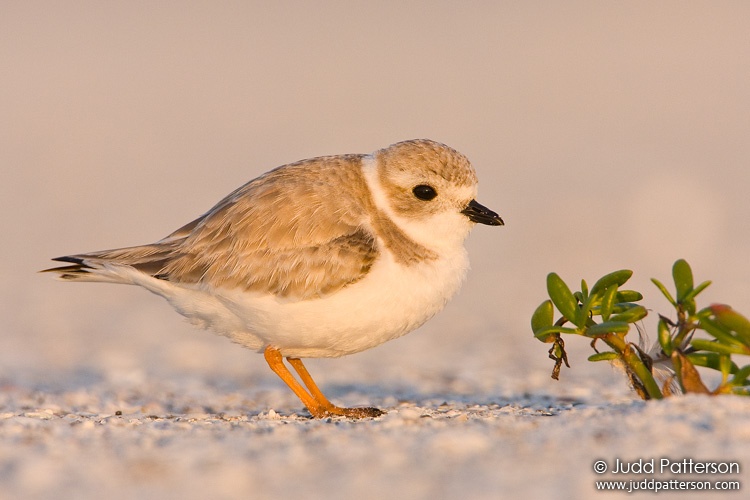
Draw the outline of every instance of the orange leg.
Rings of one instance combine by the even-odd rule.
[[[286,358],[290,364],[296,371],[314,399],[323,407],[326,413],[334,415],[342,415],[354,418],[375,417],[385,413],[377,408],[366,407],[356,408],[344,408],[333,405],[320,390],[299,358],[290,358]]]
[[[305,405],[314,418],[322,418],[335,415],[340,415],[354,418],[377,417],[385,412],[375,408],[343,408],[333,405],[320,390],[299,358],[287,357],[288,361],[298,374],[305,385],[307,390],[298,382],[283,363],[283,357],[278,349],[268,346],[264,352],[265,358],[271,369],[283,380]]]
[[[269,346],[264,350],[264,356],[271,369],[281,378],[298,397],[308,409],[314,418],[319,418],[326,416],[324,410],[314,397],[310,395],[294,377],[284,364],[282,355],[278,350]]]

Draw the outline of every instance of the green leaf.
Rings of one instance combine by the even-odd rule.
[[[640,320],[644,318],[648,313],[647,309],[642,306],[638,305],[631,308],[626,311],[611,317],[609,321],[616,322],[621,322],[632,323]]]
[[[728,329],[735,332],[743,344],[750,347],[750,321],[742,315],[733,310],[730,306],[721,304],[714,304],[708,307],[714,315],[718,323]]]
[[[740,346],[723,344],[715,341],[711,341],[703,339],[693,339],[690,343],[695,349],[721,353],[724,354],[739,354],[750,355],[750,349]]]
[[[712,281],[705,281],[693,289],[685,298],[685,300],[692,300],[700,293],[706,288],[711,285]]]
[[[592,355],[588,357],[588,361],[596,362],[597,361],[611,361],[619,359],[621,356],[614,352],[609,351],[607,352],[597,353]]]
[[[749,376],[750,378],[750,365],[747,365],[737,371],[734,375],[732,383],[738,385],[745,385]]]
[[[552,326],[554,320],[553,313],[553,306],[551,300],[546,300],[536,309],[531,318],[531,323],[532,331],[535,333],[544,327]]]
[[[600,310],[599,314],[600,314],[604,322],[608,321],[612,312],[617,294],[618,285],[613,285],[605,290],[601,303]]]
[[[661,347],[664,352],[667,356],[671,356],[673,349],[671,334],[671,331],[666,321],[661,317],[658,323],[658,339]]]
[[[695,314],[697,308],[696,303],[694,299],[690,299],[686,298],[682,300],[682,304],[687,314],[691,316]]]
[[[587,324],[591,324],[594,322],[591,318],[591,311],[595,297],[589,295],[581,304],[578,313],[583,326],[585,327]]]
[[[627,322],[613,321],[607,321],[587,328],[584,333],[585,336],[590,337],[595,337],[605,335],[609,333],[627,333],[629,330],[629,326]]]
[[[627,302],[635,302],[639,301],[643,299],[643,295],[639,292],[631,290],[619,290],[616,297],[615,301],[616,303]]]
[[[654,278],[651,278],[651,280],[674,307],[677,307],[677,303],[665,286],[658,280]]]
[[[596,282],[591,290],[591,295],[603,293],[606,289],[613,285],[621,286],[629,280],[633,273],[631,270],[619,270],[605,275]]]
[[[557,308],[567,320],[575,324],[576,326],[583,327],[584,323],[584,319],[578,313],[578,303],[570,289],[565,283],[555,272],[548,274],[547,281],[547,289],[551,300]]]
[[[556,326],[552,325],[554,326],[542,327],[539,331],[535,332],[534,336],[541,341],[547,343],[553,342],[555,339],[555,334],[563,333],[570,334],[580,334],[576,329],[564,327]]]
[[[581,292],[583,299],[585,299],[589,297],[589,291],[588,286],[585,280],[583,278],[581,281]]]
[[[695,365],[710,368],[719,371],[721,371],[722,358],[727,356],[714,352],[694,352],[685,356]],[[730,373],[736,373],[738,369],[737,365],[732,362],[731,364]]]
[[[688,263],[683,259],[679,259],[674,263],[672,272],[677,294],[677,303],[683,303],[688,294],[693,291],[694,282],[693,281],[693,273]]]
[[[720,355],[719,362],[719,371],[721,371],[724,380],[726,381],[729,375],[732,371],[733,367],[735,372],[737,368],[736,364],[731,361],[731,357],[728,355]]]
[[[625,313],[635,308],[641,308],[641,305],[628,302],[623,303],[615,303],[612,308],[611,314],[620,314]],[[601,307],[593,308],[593,314],[600,315]]]
[[[723,344],[730,345],[743,346],[744,344],[728,330],[725,326],[720,324],[712,318],[701,314],[706,310],[702,310],[700,316],[699,314],[700,320],[698,326]]]
[[[623,313],[637,307],[641,307],[640,305],[628,302],[621,303],[615,303],[612,310],[612,314],[618,314]]]

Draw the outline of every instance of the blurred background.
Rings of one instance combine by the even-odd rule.
[[[273,167],[304,158],[338,153],[365,153],[409,138],[431,138],[452,146],[471,158],[480,178],[480,202],[502,214],[505,228],[476,227],[468,242],[473,268],[463,289],[444,312],[415,333],[368,352],[337,360],[314,361],[310,368],[323,387],[346,383],[371,384],[380,392],[477,393],[574,390],[576,379],[608,385],[608,369],[584,362],[589,347],[571,345],[574,369],[563,372],[563,382],[551,382],[547,346],[532,339],[529,316],[546,295],[545,276],[554,270],[573,285],[623,267],[635,270],[632,287],[647,292],[645,306],[664,311],[667,305],[649,281],[652,276],[669,282],[672,262],[686,257],[699,280],[713,280],[700,305],[719,300],[750,314],[750,202],[750,4],[743,2],[265,2],[3,2],[0,20],[0,202],[2,210],[0,381],[54,386],[108,379],[135,384],[154,379],[208,378],[251,391],[258,383],[285,392],[261,357],[189,326],[162,300],[134,287],[61,283],[38,273],[55,256],[152,242],[199,215],[233,189]]]

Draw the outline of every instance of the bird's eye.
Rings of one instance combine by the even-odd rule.
[[[413,192],[416,197],[421,200],[428,201],[433,199],[438,195],[434,188],[428,185],[418,185],[412,189]]]

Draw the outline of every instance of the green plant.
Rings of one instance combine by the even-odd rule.
[[[641,305],[635,304],[644,297],[637,291],[620,289],[634,274],[629,270],[621,270],[603,276],[589,289],[586,282],[582,279],[580,291],[573,292],[555,272],[547,275],[547,289],[550,299],[543,302],[535,311],[530,322],[535,336],[540,341],[553,344],[549,351],[550,358],[556,362],[551,377],[557,380],[563,363],[569,367],[562,334],[578,335],[589,338],[596,353],[588,357],[589,361],[607,360],[621,363],[633,388],[644,399],[659,399],[674,393],[675,383],[683,393],[728,394],[750,395],[750,364],[740,368],[732,359],[732,355],[750,355],[750,321],[727,305],[713,304],[698,311],[695,298],[710,285],[709,280],[694,286],[692,269],[685,260],[679,259],[673,266],[672,273],[675,289],[674,296],[658,279],[651,280],[675,309],[676,319],[659,314],[658,343],[647,353],[647,347],[631,342],[626,338],[632,325],[643,319],[649,312]],[[712,390],[708,390],[695,366],[710,368],[721,373],[721,382]],[[671,374],[660,385],[654,375],[656,364],[668,367]],[[596,345],[602,342],[611,349],[600,353]],[[704,332],[708,339],[694,335],[699,331]],[[555,321],[555,308],[562,316]]]

